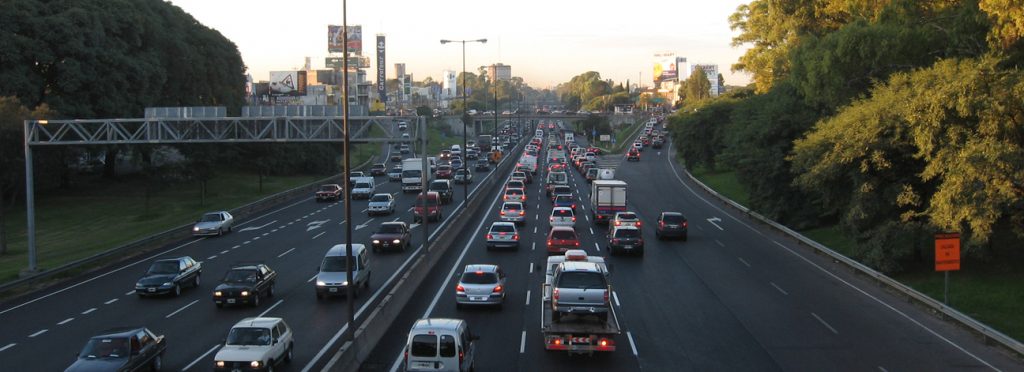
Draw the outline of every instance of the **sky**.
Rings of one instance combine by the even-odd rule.
[[[728,85],[746,85],[750,80],[749,75],[729,69],[749,46],[731,47],[731,40],[738,32],[729,29],[728,18],[744,0],[643,0],[623,1],[591,0],[508,0],[504,1],[467,0],[351,0],[346,3],[348,25],[363,25],[363,54],[371,59],[370,80],[375,76],[376,66],[375,34],[386,34],[386,71],[388,79],[394,78],[394,63],[404,63],[417,82],[428,76],[438,82],[444,69],[462,71],[462,52],[460,44],[439,44],[441,39],[489,39],[486,44],[466,44],[466,70],[474,73],[479,66],[501,63],[511,66],[513,76],[522,77],[527,84],[536,88],[550,88],[586,71],[598,71],[602,78],[651,86],[656,53],[673,52],[691,62],[716,64]],[[312,68],[323,68],[327,50],[327,24],[342,24],[342,0],[174,0],[169,2],[180,7],[206,26],[217,30],[236,44],[254,80],[268,80],[270,71],[294,70],[302,67],[306,57],[312,57]]]

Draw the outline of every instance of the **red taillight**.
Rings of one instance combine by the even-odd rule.
[[[613,240],[612,238],[612,243],[615,244],[619,244],[620,240],[618,238],[614,238]]]
[[[689,222],[685,221],[682,223],[682,227],[686,228],[687,226],[688,228],[688,223]]]
[[[557,338],[555,339],[554,340],[554,345],[561,345],[562,342],[561,339]]]
[[[571,221],[572,220],[574,223],[576,221],[576,217],[572,217]]]
[[[580,244],[578,240],[574,242],[575,246],[579,246]]]
[[[559,300],[559,290],[558,288],[554,288],[552,294],[552,296],[553,300]]]
[[[548,246],[552,246],[553,245],[553,241],[552,240],[548,240],[547,243]]]
[[[493,290],[493,293],[501,293],[503,291],[503,287],[501,285],[497,285]]]
[[[504,210],[501,210],[500,213],[500,215],[504,215],[506,214]]]
[[[458,286],[457,284],[456,291],[459,292],[463,292],[465,291],[464,287],[460,284]]]
[[[553,222],[554,221],[554,217],[552,216],[553,217],[549,217],[549,222]]]
[[[513,236],[513,240],[519,240],[519,236],[518,234],[514,234]]]
[[[615,226],[619,226],[621,225],[621,221],[616,220],[614,224]]]
[[[599,343],[600,346],[603,347],[607,347],[608,345],[608,340],[606,339],[601,339]]]
[[[507,194],[505,195],[504,195],[503,199],[506,200],[510,199],[509,198]]]
[[[571,208],[574,209],[576,208],[575,204],[571,204]]]
[[[609,290],[605,290],[604,292],[603,299],[605,303],[608,303],[609,301]]]
[[[659,227],[662,227],[662,229],[665,225],[664,221],[659,221]]]
[[[639,221],[637,221],[635,225],[635,226],[639,228],[640,226],[641,228],[642,223]]]
[[[490,240],[491,239],[493,239],[493,235],[489,233],[487,235],[486,233],[486,238]]]

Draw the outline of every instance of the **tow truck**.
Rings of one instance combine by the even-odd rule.
[[[563,316],[557,321],[553,321],[552,288],[555,271],[558,266],[566,262],[589,262],[597,264],[607,275],[608,268],[603,257],[588,256],[584,250],[573,249],[568,251],[562,256],[552,256],[547,259],[545,270],[545,282],[542,286],[541,329],[544,340],[545,350],[564,351],[570,354],[579,354],[592,355],[596,352],[610,352],[616,350],[615,337],[621,333],[614,306],[609,305],[609,313],[605,321],[593,321],[590,317],[578,316],[570,318]]]

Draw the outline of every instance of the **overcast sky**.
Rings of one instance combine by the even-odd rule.
[[[376,68],[375,34],[386,34],[387,78],[394,78],[394,63],[404,62],[416,81],[428,76],[439,81],[443,69],[462,70],[461,47],[457,44],[440,45],[439,39],[489,39],[486,44],[468,44],[466,50],[466,69],[473,72],[480,66],[500,62],[512,66],[512,73],[536,88],[551,87],[583,72],[594,71],[617,82],[642,80],[643,85],[651,86],[655,53],[674,52],[691,62],[717,64],[728,85],[745,85],[750,81],[748,75],[730,72],[730,67],[748,47],[732,47],[729,42],[736,33],[729,29],[728,18],[744,0],[635,0],[631,1],[529,0],[486,1],[448,0],[430,1],[408,0],[349,0],[348,5],[348,25],[363,25],[363,55],[370,56],[372,67]],[[270,71],[300,69],[306,56],[311,57],[313,68],[323,68],[327,50],[327,24],[342,24],[342,0],[173,0],[179,6],[203,24],[219,31],[238,46],[244,62],[255,80],[268,80]]]

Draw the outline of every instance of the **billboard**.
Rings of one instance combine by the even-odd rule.
[[[376,45],[377,51],[377,74],[376,81],[378,96],[381,102],[387,102],[386,93],[386,73],[385,50],[385,35],[377,35]]]
[[[369,57],[359,56],[348,56],[348,68],[369,68],[370,60],[369,62]],[[338,69],[343,68],[343,61],[342,57],[325,57],[325,65],[327,68]]]
[[[302,96],[306,94],[307,78],[306,71],[270,71],[270,94],[276,96]]]
[[[362,49],[362,30],[361,25],[348,26],[348,40],[343,42],[342,26],[338,25],[328,25],[328,52],[333,53],[341,53],[346,52],[357,55],[361,55]]]
[[[655,82],[659,82],[669,80],[677,80],[679,76],[677,69],[676,58],[674,53],[660,53],[654,55],[655,59],[653,76]]]

